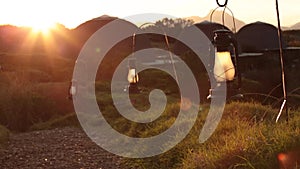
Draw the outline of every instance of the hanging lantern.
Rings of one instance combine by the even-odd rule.
[[[132,68],[130,70],[129,68],[128,78],[128,82],[131,83],[137,83],[138,81],[138,74],[136,74],[136,69]]]
[[[129,64],[128,67],[129,67],[127,79],[129,83],[130,84],[137,83],[139,81],[139,77],[137,73],[136,74],[136,69],[135,60],[131,59],[133,60],[129,60]]]
[[[136,59],[129,59],[128,64],[129,69],[127,79],[129,83],[129,92],[132,93],[139,93],[138,85],[137,84],[139,80],[139,79],[136,69]]]
[[[238,67],[238,58],[237,43],[234,37],[232,32],[226,29],[221,29],[219,30],[214,31],[214,37],[213,42],[215,55],[213,61],[215,62],[211,65],[213,65],[213,69],[210,71],[212,72],[214,77],[217,84],[217,85],[214,89],[210,89],[208,98],[209,100],[212,96],[212,92],[213,90],[216,94],[222,84],[226,83],[227,87],[227,93],[230,97],[234,97],[241,98],[244,96],[242,94],[238,94],[238,90],[240,89],[241,85],[241,76]],[[233,83],[237,80],[237,85]]]
[[[134,67],[129,65],[129,70],[127,79],[130,84],[137,83],[139,80],[138,74],[136,73],[136,69],[134,65]]]
[[[75,96],[77,92],[77,85],[76,80],[72,80],[70,83],[68,97],[68,99],[72,100]]]
[[[222,86],[227,85],[227,97],[236,98],[243,98],[243,95],[239,93],[241,86],[241,76],[238,63],[239,62],[238,49],[237,41],[234,36],[236,32],[235,19],[233,14],[231,10],[227,6],[228,0],[225,0],[224,4],[220,4],[218,0],[216,0],[218,7],[213,10],[210,16],[210,22],[212,22],[213,15],[215,11],[219,8],[223,8],[222,17],[222,22],[223,28],[213,31],[214,36],[212,40],[212,44],[214,45],[214,58],[212,59],[210,72],[213,76],[216,83],[216,86],[209,90],[209,96],[206,98],[210,99],[212,96],[212,92],[217,94],[219,90],[223,90]],[[225,24],[225,12],[227,10],[231,13],[233,20],[233,29],[234,33],[226,29]]]
[[[235,47],[231,36],[231,32],[225,29],[221,29],[223,30],[218,30],[213,33],[215,34],[213,44],[214,42],[215,52],[214,68],[213,70],[214,76],[217,82],[223,82],[230,81],[234,80],[235,74],[235,68],[232,59],[230,51],[231,46]],[[236,55],[233,57],[237,57]]]
[[[136,33],[135,31],[132,37],[132,55],[130,59],[128,61],[129,69],[127,79],[129,83],[129,92],[138,93],[139,93],[138,85],[137,84],[139,80],[139,77],[136,68],[136,61],[135,52],[137,51],[136,46]],[[160,28],[164,35],[164,41],[165,39],[166,46],[169,52],[170,62],[168,62],[172,64],[172,66],[174,73],[175,79],[178,83],[178,79],[176,69],[175,67],[173,55],[170,49],[171,49],[169,42],[168,37],[166,33],[163,28],[157,26],[155,23],[148,22],[143,24],[138,27],[138,30],[142,30],[141,28],[146,25],[148,25],[150,24],[154,26]],[[127,88],[125,88],[124,91],[127,91]],[[148,34],[143,34],[145,35],[147,35]],[[138,34],[141,35],[143,35],[142,34]]]

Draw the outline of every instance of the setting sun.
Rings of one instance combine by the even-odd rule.
[[[31,24],[32,31],[35,33],[41,33],[45,35],[49,34],[50,31],[55,28],[55,24],[53,23],[34,23],[36,24]]]

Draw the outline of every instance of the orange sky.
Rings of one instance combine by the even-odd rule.
[[[57,22],[63,24],[69,28],[73,28],[86,21],[104,14],[120,17],[121,18],[136,14],[147,13],[159,13],[171,15],[177,17],[198,16],[202,17],[208,14],[210,10],[216,7],[217,5],[215,0],[153,0],[149,1],[133,0],[77,0],[73,1],[69,0],[9,0],[1,2],[0,11],[0,24],[10,24],[20,26],[31,26],[36,27],[40,25],[48,26]],[[276,21],[275,0],[253,0],[249,1],[243,0],[229,0],[228,5],[235,15],[235,17],[247,23],[258,21],[262,21],[277,25]],[[300,21],[300,4],[299,0],[279,0],[282,24],[284,26],[290,26]]]

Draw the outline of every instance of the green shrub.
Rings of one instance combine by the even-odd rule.
[[[41,95],[35,91],[34,84],[22,79],[22,77],[12,77],[9,82],[4,83],[0,90],[0,124],[7,126],[10,130],[19,131],[25,131],[33,124],[39,122],[48,120],[55,115],[55,108],[52,102],[45,97]]]
[[[9,130],[3,126],[1,124],[0,127],[0,147],[6,144],[7,144],[7,143],[9,139]]]

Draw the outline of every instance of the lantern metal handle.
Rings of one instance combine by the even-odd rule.
[[[240,89],[242,85],[241,75],[239,63],[238,49],[238,45],[237,41],[235,37],[233,37],[236,32],[236,27],[235,18],[233,13],[231,9],[227,7],[228,0],[225,1],[224,4],[220,4],[218,0],[216,0],[218,5],[218,7],[217,7],[211,12],[210,17],[210,22],[213,22],[213,16],[215,12],[218,8],[223,8],[222,15],[222,25],[224,30],[227,30],[225,26],[225,13],[227,9],[230,13],[231,13],[232,17],[233,28],[232,29],[233,35],[230,35],[230,46],[232,47],[234,54],[234,63],[236,71],[237,77],[237,88]],[[214,41],[213,42],[214,44]]]
[[[213,18],[213,16],[216,10],[220,8],[224,8],[222,12],[222,24],[225,28],[225,14],[226,10],[228,10],[232,16],[233,28],[233,32],[236,33],[236,26],[235,19],[234,15],[232,11],[229,7],[225,6],[219,6],[217,7],[211,12],[210,17],[210,22],[212,22]]]

